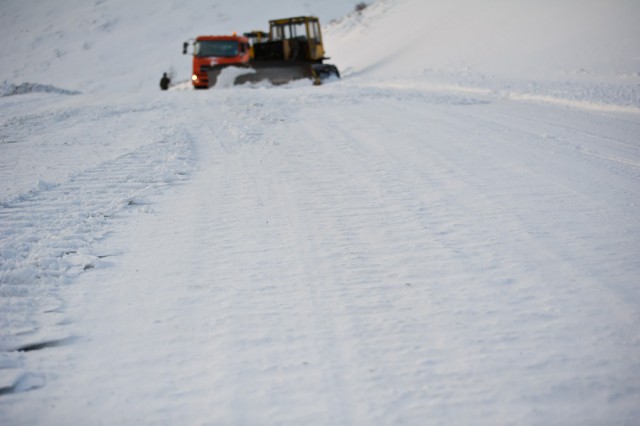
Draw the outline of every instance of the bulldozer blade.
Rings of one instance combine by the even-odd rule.
[[[307,78],[312,78],[313,74],[311,64],[305,62],[289,61],[255,61],[250,64],[250,68],[255,71],[253,73],[241,75],[236,78],[235,84],[243,84],[248,82],[253,83],[267,81],[274,85],[283,85],[295,80]]]
[[[334,76],[339,78],[339,73],[335,66],[327,64],[319,64],[300,61],[283,61],[279,60],[269,61],[252,61],[248,67],[235,67],[232,75],[234,85],[241,85],[247,83],[255,83],[267,81],[274,85],[283,85],[295,80],[304,79],[310,79],[316,84],[321,84],[321,81]],[[224,67],[215,67],[209,71],[209,87],[213,87],[218,83],[218,79]]]

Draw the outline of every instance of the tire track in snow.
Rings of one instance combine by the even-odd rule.
[[[59,287],[70,284],[72,280],[87,270],[109,266],[109,253],[96,253],[92,246],[110,231],[109,219],[126,210],[135,209],[142,214],[153,209],[145,203],[145,197],[177,181],[187,179],[192,167],[190,138],[180,129],[167,132],[162,140],[142,146],[120,157],[71,176],[68,181],[55,186],[40,182],[37,190],[18,196],[0,206],[0,321],[0,386],[8,384],[2,382],[15,375],[15,368],[21,365],[20,359],[26,356],[14,350],[44,341],[67,338],[64,302],[59,295]]]
[[[287,172],[287,161],[297,162],[294,156],[287,159],[287,143],[272,131],[290,126],[292,118],[287,116],[289,105],[276,105],[267,98],[258,102],[238,100],[224,103],[223,125],[217,136],[227,157],[211,172],[212,191],[218,198],[209,202],[206,211],[215,218],[209,228],[212,234],[210,266],[218,298],[210,303],[224,307],[214,313],[221,355],[215,357],[220,371],[211,378],[218,387],[230,387],[229,396],[216,412],[221,420],[232,418],[241,423],[256,419],[251,413],[271,411],[272,417],[306,423],[302,418],[288,418],[284,407],[301,404],[310,408],[304,419],[310,420],[330,408],[340,411],[340,420],[347,420],[343,379],[330,365],[343,362],[332,343],[340,340],[335,337],[336,330],[331,324],[331,312],[322,292],[318,294],[317,281],[320,277],[306,249],[311,243],[305,220],[300,221],[298,192],[288,192],[296,187],[293,183],[305,174]],[[272,386],[273,392],[264,395],[264,388],[251,386],[249,382]],[[301,387],[313,392],[294,392]],[[237,407],[228,413],[223,407]],[[232,116],[234,125],[224,121]]]
[[[411,402],[410,392],[398,392],[413,370],[412,355],[425,349],[422,343],[408,344],[417,324],[410,285],[421,267],[413,253],[423,236],[416,233],[415,221],[406,222],[407,214],[403,209],[413,202],[411,194],[400,190],[405,182],[395,169],[385,170],[385,157],[369,151],[365,137],[356,139],[357,151],[348,147],[355,132],[336,126],[325,126],[319,123],[329,117],[301,119],[292,109],[296,101],[288,101],[284,112],[293,114],[282,126],[266,129],[264,137],[238,150],[239,154],[227,160],[211,181],[216,183],[213,192],[224,195],[212,211],[226,222],[213,246],[222,255],[214,257],[222,301],[234,308],[222,321],[229,337],[223,347],[230,348],[234,359],[217,359],[222,371],[242,371],[242,365],[249,365],[251,376],[272,383],[274,371],[278,372],[277,383],[288,383],[277,407],[303,402],[307,406],[330,408],[339,423],[353,423],[356,419],[394,417],[390,406]],[[239,387],[236,398],[228,405],[240,407],[248,403],[247,391],[253,396],[253,386]],[[387,348],[378,337],[387,333],[402,335]],[[269,397],[258,394],[249,401],[257,412]],[[284,109],[280,103],[263,101],[265,111]],[[386,362],[392,362],[393,376],[402,378],[391,379]],[[269,140],[282,140],[279,145],[266,146]],[[389,380],[399,385],[380,389]],[[245,121],[262,113],[252,110]],[[315,395],[313,403],[306,400],[304,394]],[[331,115],[330,123],[344,124]],[[259,382],[242,375],[243,382]],[[234,381],[221,378],[220,384]]]
[[[504,398],[516,384],[511,378],[535,381],[535,375],[556,374],[559,387],[580,379],[562,373],[570,362],[591,367],[604,359],[608,368],[596,368],[588,379],[611,392],[630,381],[624,375],[625,368],[633,368],[636,349],[618,338],[609,325],[586,330],[583,324],[597,317],[606,322],[601,306],[615,306],[621,311],[608,320],[628,331],[637,315],[633,294],[624,291],[629,285],[629,255],[618,250],[610,253],[604,267],[597,264],[597,250],[588,250],[578,231],[588,231],[597,241],[608,228],[618,232],[623,224],[608,224],[600,205],[604,190],[581,200],[574,195],[580,187],[560,173],[553,179],[546,176],[548,164],[536,158],[538,147],[525,150],[534,156],[500,155],[517,141],[525,146],[537,137],[507,124],[488,141],[469,136],[486,126],[473,114],[433,111],[426,118],[407,112],[389,122],[382,107],[379,117],[371,107],[365,119],[353,114],[349,129],[332,128],[323,135],[337,145],[341,157],[352,160],[353,175],[374,184],[352,193],[352,205],[361,193],[368,195],[371,207],[360,206],[372,215],[362,220],[377,227],[364,234],[356,221],[345,220],[343,230],[332,240],[374,238],[385,229],[385,215],[401,219],[391,228],[380,270],[389,271],[389,259],[405,257],[405,280],[411,283],[416,302],[423,303],[425,315],[416,317],[416,325],[422,324],[421,340],[447,349],[447,356],[432,347],[414,375],[428,382],[441,364],[453,368],[458,359],[460,370],[452,369],[448,385],[461,398],[474,391],[493,399]],[[420,394],[428,401],[446,400],[442,389],[412,389],[416,394],[406,393],[406,401]],[[352,351],[361,352],[363,360],[377,349],[354,338]],[[609,278],[618,285],[612,287],[603,271],[626,259],[627,267]],[[566,208],[583,205],[589,216],[578,221]],[[354,316],[347,320],[365,336],[367,327]],[[347,113],[337,111],[316,119],[332,122]],[[609,342],[610,348],[586,345],[592,350],[576,349],[596,340]],[[532,388],[524,397],[536,399],[544,396],[545,390]],[[360,300],[371,301],[385,293],[376,287],[372,295],[362,294]],[[637,236],[637,231],[617,240],[628,247]],[[393,246],[394,237],[409,244],[414,237],[420,245]],[[473,377],[482,382],[493,383],[494,387],[470,386]],[[464,368],[469,357],[475,359],[473,375]],[[414,124],[430,118],[429,132]],[[535,209],[521,209],[528,206],[543,209],[542,218],[535,219]],[[579,257],[584,254],[595,255],[588,266]],[[395,313],[402,312],[402,299],[395,299]],[[336,196],[339,187],[351,185],[340,183],[326,194]],[[381,324],[400,324],[398,315]],[[341,158],[322,158],[325,163],[340,163]],[[548,347],[547,351],[529,351],[527,347]],[[372,207],[379,204],[384,206],[378,217]],[[617,211],[614,216],[630,219],[624,211]],[[371,247],[385,247],[384,237]],[[589,230],[589,224],[597,224],[605,229]],[[511,181],[494,180],[499,176],[511,176]],[[558,235],[538,233],[552,228]],[[336,173],[349,182],[349,173]],[[597,174],[603,170],[596,166],[590,170]],[[332,204],[336,209],[341,205],[338,198]],[[556,340],[556,333],[570,338]],[[510,347],[510,351],[498,352],[500,347]],[[310,131],[321,126],[312,122]],[[437,330],[448,330],[447,337]],[[498,353],[486,349],[496,346]],[[381,410],[384,403],[371,408]],[[556,206],[556,214],[547,210]]]
[[[544,210],[539,221],[534,215],[537,203],[577,202],[564,173],[552,178],[536,136],[509,126],[493,128],[471,103],[410,99],[342,94],[320,97],[302,90],[240,91],[213,93],[183,114],[192,120],[189,132],[200,164],[189,183],[156,205],[157,213],[134,222],[117,247],[127,247],[116,272],[94,271],[105,281],[80,303],[78,328],[95,331],[95,340],[76,345],[69,376],[57,383],[66,400],[42,409],[62,420],[64,414],[118,422],[112,406],[132,407],[141,422],[180,423],[186,413],[197,413],[209,423],[277,423],[292,424],[421,423],[426,418],[444,421],[455,411],[463,422],[474,423],[473,413],[483,412],[490,423],[504,421],[502,406],[515,406],[526,419],[556,418],[570,422],[583,422],[593,414],[585,406],[601,406],[601,395],[623,401],[638,396],[632,382],[636,368],[633,328],[613,315],[605,319],[591,289],[580,291],[594,282],[583,269],[572,270],[562,253],[589,253],[578,244],[562,242],[571,214]],[[138,410],[138,403],[153,397],[155,410]],[[581,225],[603,224],[598,210]],[[604,307],[619,307],[611,298],[603,298]],[[39,386],[38,376],[25,384]],[[542,418],[530,411],[543,408]],[[86,273],[79,280],[96,279]],[[619,384],[629,388],[615,393]]]
[[[549,390],[536,386],[536,377],[543,376],[560,387],[571,386],[579,393],[597,385],[610,392],[629,381],[622,374],[625,368],[633,368],[636,349],[619,340],[606,323],[599,301],[625,311],[609,321],[627,330],[636,311],[589,272],[605,270],[597,265],[585,265],[579,256],[598,253],[583,246],[578,233],[587,229],[597,241],[608,226],[600,209],[603,190],[589,196],[583,184],[569,173],[558,172],[545,158],[545,138],[509,122],[493,127],[474,113],[476,106],[437,102],[431,109],[384,99],[360,112],[357,98],[353,105],[331,101],[331,111],[316,103],[313,115],[303,107],[295,111],[296,100],[279,103],[267,97],[259,107],[238,114],[241,123],[256,123],[256,117],[277,110],[290,117],[280,126],[262,130],[263,137],[250,137],[251,129],[235,142],[233,158],[214,180],[227,183],[218,213],[226,222],[221,234],[235,234],[220,253],[218,282],[230,284],[224,293],[234,308],[224,322],[230,337],[226,342],[238,358],[218,360],[232,372],[242,368],[242,361],[267,383],[279,360],[306,359],[306,376],[295,381],[294,366],[278,366],[295,388],[314,389],[316,406],[330,405],[343,422],[368,418],[410,422],[397,407],[425,404],[415,413],[427,413],[443,406],[462,410],[509,399],[513,388],[529,383],[519,398],[530,402],[549,397]],[[274,325],[294,322],[295,342],[285,340]],[[583,204],[589,215],[576,223],[570,209]],[[571,362],[593,371],[585,378],[567,367]],[[582,325],[596,316],[604,325],[587,330]],[[271,351],[272,365],[258,355],[261,347]],[[272,351],[268,337],[277,340],[283,349]],[[237,395],[233,405],[248,404],[244,395]],[[628,271],[611,278],[622,285]],[[272,140],[283,142],[268,149],[263,145]],[[609,342],[609,349],[592,343],[597,340]],[[282,396],[279,402],[289,405],[295,399]],[[402,114],[389,115],[389,109],[403,108]],[[622,254],[612,251],[611,266]],[[232,265],[242,265],[244,273],[238,274]],[[580,167],[565,157],[563,164]],[[235,194],[244,194],[246,199],[239,203]],[[605,227],[590,231],[589,223]],[[265,340],[246,338],[256,333]],[[418,386],[435,381],[439,386]],[[589,170],[601,173],[597,165]]]

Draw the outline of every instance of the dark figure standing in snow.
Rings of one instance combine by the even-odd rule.
[[[163,73],[163,76],[161,80],[160,81],[160,86],[162,90],[166,90],[168,89],[170,84],[170,80],[166,73]]]

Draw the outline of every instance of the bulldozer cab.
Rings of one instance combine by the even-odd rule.
[[[269,33],[271,41],[284,41],[284,55],[286,60],[291,59],[297,59],[311,61],[315,61],[322,60],[324,56],[321,31],[318,18],[314,17],[296,17],[269,21],[270,27]]]
[[[320,26],[318,18],[314,17],[295,17],[291,18],[272,20],[268,23],[270,24],[268,41],[262,42],[258,42],[254,44],[254,58],[257,60],[270,60],[301,61],[315,63],[321,63],[324,58],[324,51]]]

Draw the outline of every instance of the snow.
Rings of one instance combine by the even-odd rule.
[[[5,2],[0,13],[3,61],[0,65],[0,354],[0,424],[625,424],[634,425],[640,417],[640,261],[640,118],[639,9],[637,1],[456,1],[379,0],[356,15],[353,2],[178,2],[64,1]],[[326,49],[344,77],[315,88],[308,80],[277,87],[262,84],[189,91],[190,58],[180,55],[181,42],[196,35],[264,28],[269,18],[317,13],[324,24]],[[163,71],[173,72],[173,89],[162,93],[157,84]]]

